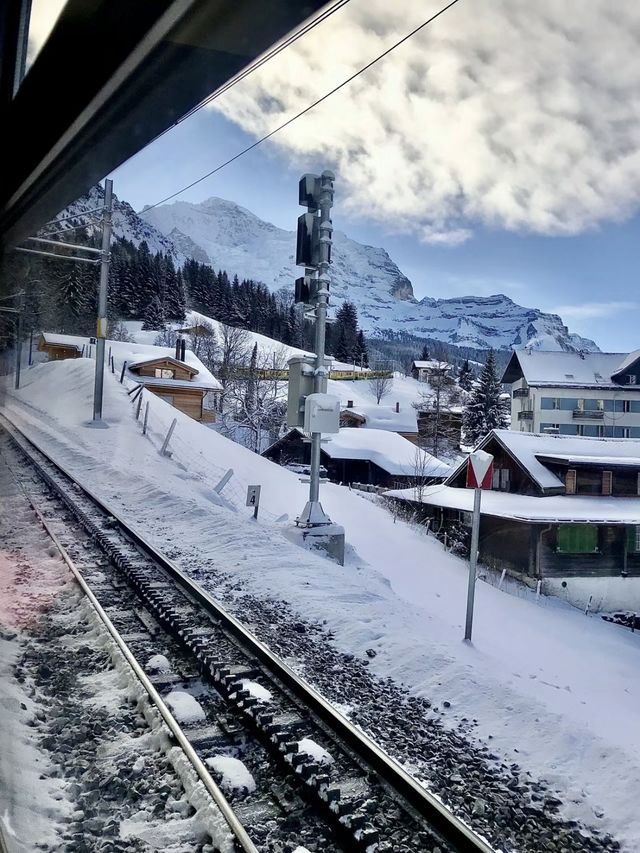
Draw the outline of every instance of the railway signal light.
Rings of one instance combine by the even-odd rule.
[[[320,177],[314,174],[306,173],[300,178],[299,185],[299,204],[309,210],[309,212],[315,212],[319,210],[320,196],[322,190]]]
[[[296,255],[296,265],[316,268],[320,261],[320,224],[319,217],[314,213],[306,213],[300,215],[298,219]]]

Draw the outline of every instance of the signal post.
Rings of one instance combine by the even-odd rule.
[[[333,200],[335,175],[325,170],[320,176],[304,174],[299,183],[299,203],[309,211],[298,218],[296,264],[305,268],[305,275],[295,281],[295,301],[308,307],[305,316],[315,319],[315,358],[292,358],[289,363],[288,425],[302,427],[310,437],[311,446],[309,499],[296,522],[307,544],[324,551],[342,564],[344,563],[344,528],[332,522],[324,511],[319,499],[321,446],[323,433],[337,433],[339,429],[340,402],[337,397],[327,394],[327,367],[325,355],[326,325],[330,283],[329,272],[331,262],[332,232],[331,211]]]

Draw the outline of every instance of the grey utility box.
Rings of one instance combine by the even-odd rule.
[[[304,427],[304,409],[306,397],[314,392],[314,381],[315,359],[308,356],[295,356],[288,360],[289,375],[288,388],[287,423],[288,427]]]

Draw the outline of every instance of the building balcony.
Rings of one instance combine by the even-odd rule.
[[[573,409],[573,418],[581,420],[604,420],[604,410],[593,410]]]
[[[522,411],[518,412],[518,420],[521,421],[529,420],[533,420],[534,414],[532,410]]]
[[[513,399],[524,398],[529,398],[529,388],[527,387],[525,388],[520,388],[514,389],[513,394]]]

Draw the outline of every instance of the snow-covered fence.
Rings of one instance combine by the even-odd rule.
[[[227,460],[213,459],[212,436],[210,429],[194,420],[143,388],[131,416],[139,416],[139,406],[143,405],[145,410],[142,431],[160,451],[173,422],[176,422],[170,437],[171,449],[171,459],[183,469],[185,478],[201,484],[218,502],[241,513],[245,513],[246,497],[246,484],[236,473],[225,480],[230,468]],[[263,504],[261,508],[261,519],[273,522],[278,516],[266,509]],[[215,492],[215,486],[225,479],[224,488],[219,492]],[[251,481],[255,482],[256,474],[251,472]],[[135,390],[134,383],[128,391]]]

